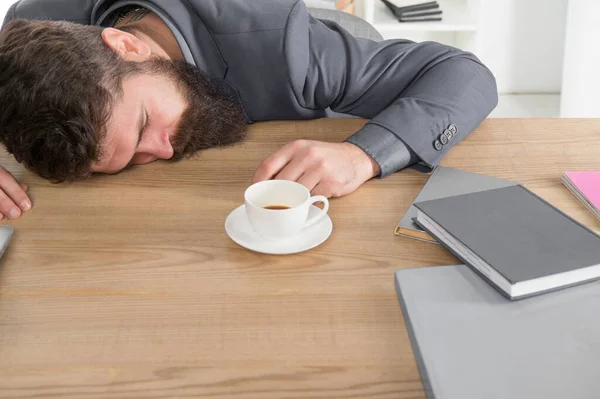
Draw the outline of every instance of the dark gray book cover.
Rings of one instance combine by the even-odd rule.
[[[600,283],[587,284],[535,297],[525,301],[509,301],[492,288],[464,265],[401,270],[395,274],[395,286],[428,399],[530,399],[534,398],[555,399],[575,398],[582,399],[597,399],[600,394]]]
[[[413,218],[417,216],[417,209],[414,205],[415,202],[427,201],[446,197],[504,187],[519,184],[516,182],[485,175],[442,166],[438,166],[434,170],[421,190],[398,224],[395,230],[396,235],[404,236],[434,242],[434,239],[413,222]]]
[[[455,247],[448,246],[449,237],[459,242],[479,257],[512,284],[518,283],[600,265],[600,237],[590,230],[522,186],[518,185],[503,188],[416,203],[415,206],[446,231],[437,239],[464,262],[472,266],[467,258]],[[599,276],[589,276],[586,282]]]

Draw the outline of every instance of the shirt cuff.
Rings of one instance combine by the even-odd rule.
[[[384,177],[390,174],[419,162],[419,157],[396,135],[387,129],[378,125],[371,123],[367,123],[363,128],[345,140],[346,141],[359,147],[375,160],[381,169],[381,173],[379,177]]]

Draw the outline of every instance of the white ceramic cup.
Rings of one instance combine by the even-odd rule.
[[[277,240],[294,236],[307,227],[322,219],[328,213],[329,203],[326,197],[322,196],[311,197],[307,188],[296,182],[285,180],[269,180],[257,183],[247,188],[244,195],[245,203],[245,210],[250,224],[256,233],[264,238],[271,240]],[[315,202],[324,202],[324,208],[316,215],[307,220],[310,207]],[[281,210],[264,209],[269,206],[285,206],[290,208]]]

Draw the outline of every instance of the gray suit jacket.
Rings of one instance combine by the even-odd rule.
[[[437,165],[448,151],[482,122],[497,104],[497,91],[493,75],[474,55],[442,44],[431,42],[416,43],[405,40],[389,40],[378,42],[354,37],[334,22],[313,18],[307,11],[303,1],[295,0],[21,0],[11,7],[4,22],[14,18],[64,20],[85,24],[109,26],[115,21],[115,9],[130,4],[143,5],[161,16],[173,31],[187,60],[214,77],[222,80],[241,101],[250,121],[281,119],[310,119],[328,116],[328,110],[370,119],[364,127],[346,140],[361,148],[378,162],[384,176],[407,166],[407,146],[418,156],[419,164],[429,170]]]

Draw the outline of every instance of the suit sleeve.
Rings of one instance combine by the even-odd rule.
[[[358,146],[376,160],[382,170],[381,177],[397,171],[407,166],[406,148],[418,158],[419,165],[428,170],[434,168],[451,148],[463,139],[481,123],[497,105],[497,90],[494,76],[473,54],[448,46],[433,42],[416,43],[406,40],[389,40],[378,42],[354,37],[334,22],[318,20],[309,15],[301,0],[289,16],[284,44],[291,85],[300,105],[309,109],[326,109],[370,119],[364,127],[346,140]]]

